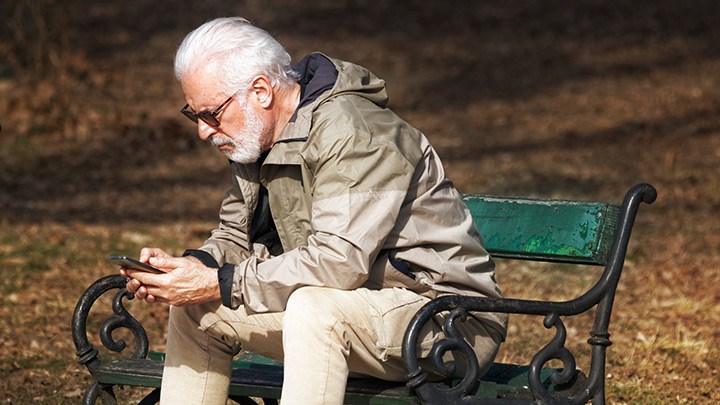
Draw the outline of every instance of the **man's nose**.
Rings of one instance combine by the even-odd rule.
[[[204,121],[199,119],[198,122],[198,135],[201,140],[206,141],[216,132],[215,128],[209,125]]]

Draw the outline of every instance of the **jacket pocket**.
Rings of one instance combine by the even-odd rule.
[[[400,358],[402,354],[402,341],[409,322],[416,313],[429,299],[409,290],[402,288],[391,288],[372,292],[373,298],[365,298],[372,309],[374,326],[376,331],[378,356],[383,361],[391,357]],[[434,322],[430,322],[423,327],[420,340],[421,357],[426,357],[432,346],[438,339],[439,330]]]

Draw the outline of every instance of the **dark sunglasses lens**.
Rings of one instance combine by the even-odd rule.
[[[198,118],[196,114],[195,113],[184,108],[181,111],[181,113],[187,117],[187,118],[196,123],[198,122]]]
[[[199,118],[209,125],[215,127],[219,127],[220,123],[211,112],[201,112],[197,114],[198,119]]]

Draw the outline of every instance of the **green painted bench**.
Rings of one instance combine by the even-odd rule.
[[[561,302],[443,296],[430,302],[418,312],[408,326],[403,343],[403,357],[407,371],[407,383],[396,383],[373,379],[349,379],[346,394],[347,404],[556,403],[605,403],[605,349],[611,345],[608,328],[615,295],[636,214],[641,203],[653,203],[657,193],[651,185],[639,184],[628,191],[622,205],[592,202],[466,195],[464,199],[483,237],[487,250],[496,258],[605,266],[597,283],[577,298]],[[140,403],[157,403],[162,375],[163,353],[149,352],[147,335],[142,325],[127,312],[124,303],[134,297],[124,288],[125,280],[117,274],[101,278],[91,285],[79,299],[72,320],[73,336],[79,363],[87,367],[93,379],[83,398],[83,404],[93,404],[99,399],[105,404],[116,404],[114,386],[134,386],[154,388]],[[525,365],[495,363],[484,375],[479,375],[477,362],[468,344],[454,333],[453,323],[474,310],[544,316],[544,328],[555,328],[555,336]],[[282,383],[282,364],[252,353],[242,353],[235,362],[229,398],[241,404],[278,403]],[[442,357],[449,349],[457,352],[466,363],[467,373],[460,379],[431,382],[420,367],[416,352],[418,335],[423,325],[439,313],[446,313],[445,332],[448,337],[436,344],[431,359],[436,369],[450,371],[453,366],[442,363]],[[113,339],[113,331],[125,327],[134,335],[135,349],[126,359],[102,362],[99,357],[99,350],[90,343],[87,333],[89,312],[94,303],[107,292],[112,298],[112,314],[97,327],[100,340],[107,351],[124,352],[126,341]],[[562,319],[592,310],[596,313],[588,343],[591,358],[588,372],[577,369],[574,355],[565,347],[566,329]],[[561,367],[547,367],[552,360],[562,363]]]

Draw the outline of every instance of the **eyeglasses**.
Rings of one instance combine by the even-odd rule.
[[[221,123],[220,122],[217,117],[231,100],[235,97],[235,94],[231,96],[213,111],[201,111],[196,113],[189,108],[189,104],[187,104],[181,109],[181,113],[194,122],[198,124],[198,118],[207,124],[212,127],[219,127]]]

